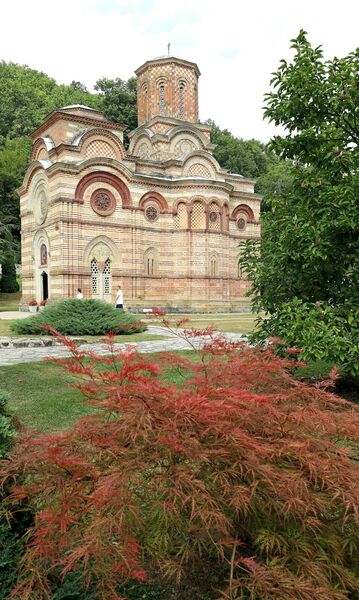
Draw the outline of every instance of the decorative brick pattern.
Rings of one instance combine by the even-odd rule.
[[[116,154],[114,150],[111,145],[104,141],[100,140],[97,140],[90,142],[86,149],[86,157],[90,158],[95,157],[105,157],[114,159],[116,158]]]
[[[194,63],[169,58],[160,60],[149,61],[139,73],[137,90],[138,94],[138,121],[139,127],[152,117],[161,115],[191,122],[198,122],[198,69]]]
[[[191,229],[199,229],[203,230],[206,229],[206,218],[204,206],[201,202],[194,202],[192,207],[191,214]]]
[[[174,224],[176,229],[187,229],[188,227],[188,214],[186,205],[184,203],[180,203],[178,206],[178,210],[174,220]]]
[[[195,163],[190,167],[186,173],[186,175],[191,176],[198,176],[206,178],[211,178],[211,174],[208,168],[202,164],[200,163]]]
[[[99,112],[90,120],[80,115],[82,109],[67,111],[65,120],[61,111],[52,120],[45,123],[34,136],[33,156],[43,148],[42,136],[52,138],[56,152],[50,152],[54,165],[50,172],[34,161],[30,166],[20,192],[22,243],[23,293],[25,301],[33,297],[41,301],[43,290],[42,272],[48,273],[49,301],[75,296],[79,286],[87,298],[93,296],[114,303],[116,286],[122,284],[126,304],[131,310],[159,306],[182,310],[236,310],[248,306],[249,300],[243,297],[250,287],[245,277],[238,278],[237,258],[239,241],[260,237],[259,215],[260,197],[254,194],[254,182],[216,169],[212,160],[209,133],[205,126],[197,123],[197,85],[198,71],[193,64],[173,59],[147,63],[138,78],[147,76],[147,118],[151,118],[151,110],[159,109],[159,81],[165,84],[164,100],[167,117],[156,116],[146,125],[153,133],[137,131],[131,139],[133,149],[123,156],[115,138],[123,134]],[[47,265],[41,265],[40,244],[45,244],[48,252]],[[84,125],[87,129],[80,145],[70,145],[84,132]],[[240,218],[247,220],[245,230],[238,229],[237,223]],[[184,111],[187,123],[178,119]],[[85,155],[92,158],[91,164],[83,160]],[[197,148],[202,153],[189,155]],[[181,97],[179,83],[184,83]]]
[[[37,156],[37,160],[48,160],[48,153],[46,149],[45,148],[41,148]]]
[[[151,151],[149,146],[147,143],[143,143],[139,145],[137,152],[136,152],[138,156],[144,159],[145,159],[149,158]]]
[[[221,215],[218,207],[216,203],[212,203],[209,208],[209,229],[211,230],[220,231],[221,229]]]

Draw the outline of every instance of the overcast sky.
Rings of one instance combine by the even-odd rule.
[[[133,75],[133,71],[145,61],[167,53],[167,43],[171,42],[171,54],[197,63],[202,73],[199,86],[200,116],[202,121],[211,118],[222,128],[227,128],[236,135],[248,139],[253,137],[266,142],[274,132],[273,126],[265,122],[262,117],[263,95],[268,91],[271,72],[276,69],[281,58],[290,58],[290,39],[296,36],[302,27],[306,30],[313,45],[323,44],[326,58],[345,55],[359,46],[359,0],[177,0],[64,0],[52,2],[48,0],[1,0],[0,5],[0,59],[27,65],[44,72],[61,83],[69,83],[73,80],[80,81],[92,91],[95,81],[102,77],[126,79]]]

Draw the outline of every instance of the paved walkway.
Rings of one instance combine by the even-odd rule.
[[[0,366],[40,361],[50,357],[64,357],[70,353],[60,345],[55,347],[11,348],[0,349]],[[187,341],[173,335],[168,339],[138,342],[134,344],[140,353],[145,353],[165,351],[185,350],[189,350],[193,349]],[[80,349],[93,351],[100,355],[108,354],[108,349],[105,344],[98,343],[93,344],[82,344]],[[153,334],[170,336],[167,330],[161,327],[149,326],[147,330],[149,334]],[[224,336],[231,341],[240,341],[246,338],[244,335],[232,333],[228,333]],[[197,349],[209,338],[193,338],[191,341]],[[115,350],[124,349],[129,342],[124,343],[115,343]]]
[[[0,320],[11,320],[27,318],[35,313],[16,311],[2,311],[4,312],[0,312]]]

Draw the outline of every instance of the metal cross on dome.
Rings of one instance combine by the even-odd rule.
[[[171,43],[168,43],[167,47],[168,49],[168,56],[170,56],[170,51]]]

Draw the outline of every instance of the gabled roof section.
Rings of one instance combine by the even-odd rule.
[[[82,105],[69,105],[55,110],[48,114],[41,125],[34,131],[31,134],[32,139],[35,140],[55,122],[61,119],[70,122],[74,122],[81,123],[85,125],[91,125],[107,129],[122,131],[126,129],[125,125],[114,123],[108,120],[104,112]]]

